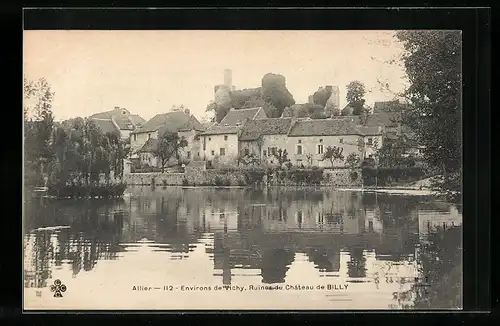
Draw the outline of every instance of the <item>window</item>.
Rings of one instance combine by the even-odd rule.
[[[323,141],[323,139],[320,139],[319,142],[322,143]]]
[[[226,141],[228,140],[228,136],[226,134],[224,137],[225,142]]]
[[[213,149],[211,152],[212,157],[213,156],[215,155],[215,151]]]
[[[148,134],[148,141],[151,137],[151,134]]]
[[[263,150],[263,156],[266,157],[267,155],[267,151],[265,150]]]
[[[208,141],[211,141],[211,137],[210,138],[209,136]]]
[[[373,139],[372,138],[368,138],[367,143],[368,145],[372,145],[373,143]]]
[[[225,154],[225,148],[220,148],[220,156],[224,156]]]
[[[303,160],[299,159],[296,161],[298,166],[302,165],[302,161]]]
[[[187,151],[187,158],[190,159],[191,157],[191,152],[189,151]]]
[[[133,136],[133,140],[136,141],[137,139],[136,135],[137,136],[135,133]]]
[[[302,155],[302,145],[297,145],[297,153],[298,155]]]
[[[200,152],[197,152],[197,156],[199,157],[200,156]]]
[[[249,150],[250,149],[246,148],[244,150],[244,155],[249,155]]]
[[[343,141],[343,138],[340,138],[339,140],[339,144],[340,142],[342,145]]]
[[[298,144],[301,144],[301,140],[298,140]]]
[[[319,144],[321,145],[318,145],[318,154],[323,154],[323,145]]]

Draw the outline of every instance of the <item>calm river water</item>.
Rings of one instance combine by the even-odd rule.
[[[24,300],[26,309],[371,309],[462,308],[461,214],[455,206],[425,197],[324,190],[287,190],[199,189],[130,187],[122,200],[70,200],[30,199],[25,202],[24,231]],[[57,299],[51,289],[55,280],[60,280],[66,290]]]

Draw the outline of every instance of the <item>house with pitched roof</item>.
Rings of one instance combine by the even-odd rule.
[[[188,144],[183,150],[180,157],[187,160],[201,159],[200,146],[200,139],[199,135],[204,131],[202,124],[187,110],[181,111],[179,110],[156,115],[144,124],[142,128],[136,130],[130,134],[132,153],[139,157],[142,163],[145,163],[151,166],[158,166],[156,159],[153,154],[156,149],[157,143],[157,139],[166,131],[178,133],[179,137],[183,137],[187,140]]]
[[[211,163],[216,160],[221,163],[226,164],[230,164],[234,162],[239,154],[239,138],[242,129],[246,122],[250,120],[263,119],[268,118],[262,107],[257,108],[237,109],[232,108],[220,122],[212,125],[204,132],[200,134],[202,147],[202,159]]]
[[[101,129],[102,132],[107,133],[118,132],[122,139],[128,139],[131,132],[141,127],[141,126],[147,122],[143,118],[138,115],[133,115],[126,108],[115,107],[114,110],[93,114],[89,117],[96,126]]]
[[[360,158],[364,158],[364,134],[355,122],[343,119],[319,119],[315,120],[307,119],[297,119],[293,124],[288,133],[288,140],[286,147],[288,153],[288,157],[294,165],[311,165],[321,167],[332,167],[331,162],[327,160],[322,160],[324,154],[329,145],[343,148],[343,155],[345,159],[349,154],[354,153]],[[335,161],[333,167],[346,167],[345,160],[341,161]]]
[[[274,164],[276,160],[275,154],[279,149],[287,147],[288,139],[288,133],[292,125],[294,119],[290,118],[269,118],[265,119],[249,120],[244,126],[239,138],[240,155],[243,156],[253,154],[263,162],[270,164]]]

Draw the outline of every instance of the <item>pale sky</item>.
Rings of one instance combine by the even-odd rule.
[[[233,73],[233,84],[237,89],[259,87],[263,76],[268,72],[285,75],[287,87],[297,103],[304,103],[320,86],[337,85],[340,89],[340,106],[345,105],[346,86],[350,81],[359,80],[365,84],[368,91],[366,95],[367,104],[372,106],[374,101],[390,100],[394,95],[379,90],[377,79],[388,82],[392,90],[399,91],[404,87],[405,74],[401,65],[383,63],[398,56],[403,48],[393,39],[391,31],[178,31],[24,31],[24,75],[32,81],[44,76],[55,93],[53,111],[57,121],[78,116],[85,117],[94,113],[111,110],[116,106],[127,108],[132,114],[138,114],[147,120],[157,114],[169,111],[172,105],[183,105],[199,118],[204,115],[207,104],[214,99],[214,86],[223,83],[223,69],[231,69]]]

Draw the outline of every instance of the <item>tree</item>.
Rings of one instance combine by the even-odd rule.
[[[425,161],[441,178],[435,180],[432,187],[452,200],[459,200],[461,195],[462,166],[461,157],[462,144],[461,121],[461,34],[457,31],[401,31],[396,33],[396,38],[403,44],[405,51],[403,61],[410,84],[403,94],[410,104],[406,109],[403,119],[416,134],[419,144],[424,146],[423,155]]]
[[[332,146],[328,146],[323,154],[321,161],[322,160],[329,160],[331,163],[333,169],[335,161],[343,161],[344,159],[343,152],[343,148],[341,147]]]
[[[277,160],[277,162],[281,168],[285,163],[286,163],[290,161],[289,157],[288,159],[288,154],[286,150],[287,149],[281,149],[281,148],[274,152],[273,155]]]
[[[35,82],[24,77],[24,97],[25,101],[24,114],[24,159],[26,182],[29,184],[40,184],[47,172],[47,167],[50,166],[53,156],[51,145],[54,122],[53,114],[51,110],[54,94],[51,90],[50,86],[44,77]]]
[[[179,157],[179,151],[188,145],[187,140],[183,137],[179,137],[177,133],[166,131],[158,138],[157,147],[153,152],[153,155],[159,160],[163,174],[165,166],[172,157]]]
[[[348,102],[353,109],[353,115],[359,115],[363,112],[364,108],[365,101],[364,96],[366,92],[364,84],[359,81],[352,81],[346,86],[347,90],[347,94],[346,98]]]
[[[360,160],[359,156],[355,153],[351,153],[346,157],[345,161],[346,165],[350,168],[348,169],[354,170],[358,168],[360,164]]]

